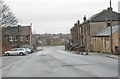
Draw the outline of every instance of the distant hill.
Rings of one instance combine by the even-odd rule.
[[[32,38],[33,36],[33,39],[37,39],[37,45],[40,46],[40,45],[45,46],[53,46],[64,45],[69,41],[71,37],[70,38],[70,34],[64,34],[61,33],[57,34],[33,34]]]

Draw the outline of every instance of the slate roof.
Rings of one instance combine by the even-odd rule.
[[[107,10],[103,10],[103,11],[94,15],[89,18],[90,21],[91,19],[91,22],[96,22],[103,21],[107,21],[108,20],[109,22],[111,18],[110,11],[108,8]],[[112,13],[112,20],[116,21],[120,20],[120,13],[119,13],[112,11],[111,15]]]
[[[5,35],[29,35],[31,31],[31,27],[29,26],[17,26],[15,27],[10,27],[2,28],[2,34]]]
[[[110,28],[111,27],[108,27],[102,31],[95,36],[110,36],[111,35]],[[120,29],[120,25],[116,25],[118,26],[113,26],[112,29],[112,33],[113,33],[119,30]]]

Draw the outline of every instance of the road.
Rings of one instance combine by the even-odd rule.
[[[43,47],[43,51],[41,51],[31,54],[24,56],[9,56],[3,57],[2,62],[2,76],[5,77],[118,77],[118,60],[116,59],[109,58],[102,56],[93,54],[89,55],[79,55],[73,54],[67,51],[64,51],[64,47],[60,46],[53,46],[49,47]]]

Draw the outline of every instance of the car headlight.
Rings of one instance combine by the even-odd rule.
[[[6,52],[3,53],[5,54],[9,52],[10,51],[6,51]]]
[[[6,54],[8,52],[3,52]]]

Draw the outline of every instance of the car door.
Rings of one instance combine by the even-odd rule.
[[[17,49],[15,48],[16,49],[12,49],[10,54],[12,55],[16,55]]]
[[[20,54],[21,51],[20,48],[17,48],[16,53],[16,55]]]

